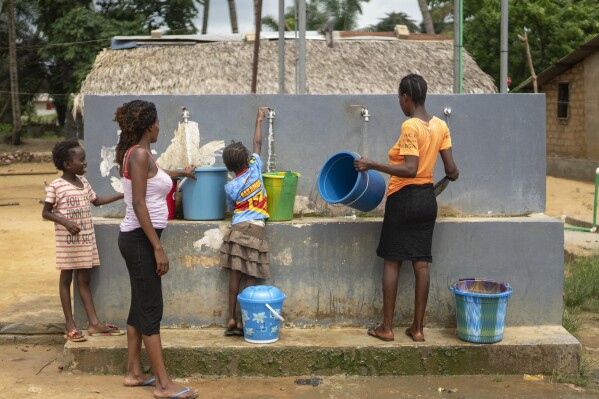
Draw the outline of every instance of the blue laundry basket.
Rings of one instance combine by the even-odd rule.
[[[282,317],[281,318],[283,303],[286,297],[281,290],[272,286],[259,285],[245,288],[237,297],[240,304],[243,324],[244,338],[247,342],[254,343],[263,344],[275,342],[279,339],[279,334]]]

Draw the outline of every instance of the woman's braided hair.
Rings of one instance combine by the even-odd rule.
[[[58,170],[64,171],[64,163],[72,159],[72,155],[71,150],[72,150],[81,146],[77,140],[69,140],[67,141],[62,141],[55,144],[52,151],[52,158],[54,164]]]
[[[156,122],[157,116],[157,111],[154,103],[141,100],[134,100],[124,104],[116,110],[114,121],[117,122],[121,130],[120,138],[116,148],[115,162],[121,167],[127,150],[138,143],[145,132],[149,128]]]
[[[416,105],[423,105],[425,102],[427,91],[427,84],[423,77],[419,75],[415,74],[407,74],[400,82],[398,91],[400,96],[404,94],[408,95]]]
[[[250,152],[241,142],[232,141],[229,145],[227,145],[223,151],[222,157],[225,164],[228,170],[238,173],[248,168],[249,164]]]

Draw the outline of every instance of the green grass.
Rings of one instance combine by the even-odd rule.
[[[564,305],[562,323],[563,327],[573,335],[581,328],[581,320],[576,316],[581,310],[595,312],[599,311],[599,257],[592,257],[588,258],[578,258],[565,264],[564,297]]]
[[[582,387],[586,387],[588,385],[591,369],[592,371],[595,365],[593,361],[587,357],[583,356],[581,359],[579,367],[579,372],[576,374],[565,374],[558,372],[554,372],[551,377],[551,382],[563,383],[567,383]]]
[[[0,140],[3,140],[7,136],[12,136],[12,125],[8,124],[0,123]],[[57,126],[56,130],[50,130],[46,131],[43,135],[37,138],[50,139],[63,139],[63,136],[57,132],[58,128]],[[22,124],[21,139],[31,138],[27,131],[27,126]]]
[[[568,308],[564,308],[563,311],[562,324],[565,329],[572,334],[574,334],[580,329],[581,323],[580,319],[571,312]]]
[[[579,258],[567,263],[565,268],[566,274],[564,285],[564,303],[566,307],[571,309],[579,307],[585,310],[595,308],[599,300],[599,257],[592,257],[590,258]]]

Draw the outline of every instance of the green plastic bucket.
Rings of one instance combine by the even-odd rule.
[[[265,188],[267,193],[267,210],[269,214],[269,221],[287,221],[293,219],[293,210],[297,188],[298,178],[300,174],[296,172],[287,171],[285,172],[270,172],[262,174]]]

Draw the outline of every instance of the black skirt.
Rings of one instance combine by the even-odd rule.
[[[432,183],[422,185],[408,185],[387,197],[384,217],[379,244],[376,255],[385,259],[401,261],[406,260],[419,260],[432,262],[431,250],[433,233],[437,212],[437,204]]]
[[[130,308],[127,323],[146,336],[160,334],[160,325],[163,314],[163,300],[161,282],[161,277],[156,273],[157,265],[153,247],[142,228],[138,228],[130,232],[120,232],[118,238],[118,245],[127,267],[129,273],[131,289],[131,297]],[[163,229],[156,229],[159,239]]]

